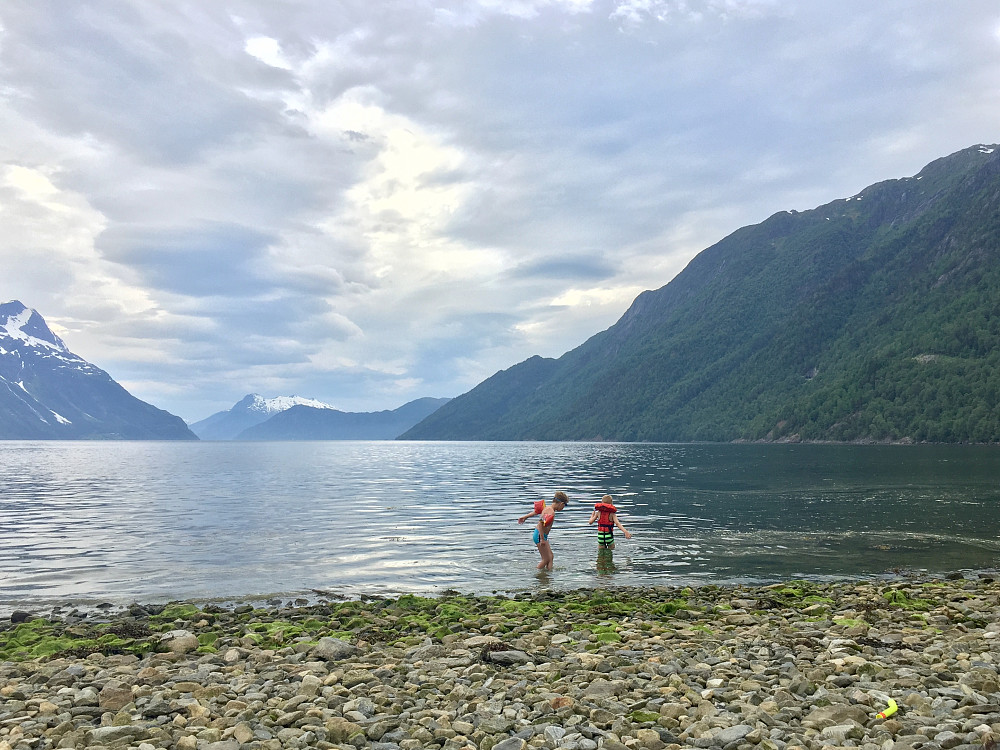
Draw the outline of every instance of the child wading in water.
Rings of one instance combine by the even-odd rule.
[[[534,542],[541,557],[541,562],[536,567],[540,570],[553,570],[553,553],[547,538],[554,522],[555,513],[563,510],[568,502],[568,497],[565,492],[559,491],[555,493],[551,506],[546,504],[544,500],[535,501],[533,512],[518,518],[518,523],[523,524],[529,517],[540,516],[533,534]]]
[[[599,550],[613,550],[615,545],[613,530],[616,526],[622,531],[626,539],[631,539],[631,534],[619,521],[617,515],[617,509],[613,504],[613,499],[611,495],[605,495],[595,506],[587,525],[591,525],[596,520],[598,524],[598,544]]]

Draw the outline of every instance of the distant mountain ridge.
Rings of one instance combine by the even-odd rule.
[[[805,212],[780,212],[759,224],[741,228],[700,254],[667,286],[640,294],[618,322],[558,359],[532,358],[497,374],[456,398],[402,436],[409,439],[693,441],[772,440],[999,442],[1000,432],[1000,148],[988,145],[971,147],[930,163],[914,177],[876,183],[855,195]]]
[[[204,419],[190,424],[190,429],[203,440],[232,440],[245,430],[297,405],[302,405],[320,409],[334,409],[330,405],[314,399],[291,396],[283,396],[268,398],[253,393],[247,395],[228,410],[218,412]]]
[[[0,439],[197,439],[181,419],[134,397],[104,371],[71,352],[62,340],[51,331],[42,316],[19,301],[15,300],[0,305]]]
[[[391,440],[396,438],[445,404],[450,399],[422,398],[410,402],[394,410],[385,410],[377,412],[357,413],[344,412],[328,408],[317,408],[304,405],[296,405],[275,415],[267,420],[242,431],[236,439],[245,440]]]
[[[282,396],[268,399],[258,394],[249,394],[227,411],[219,412],[189,426],[204,440],[294,440],[393,439],[446,403],[448,399],[421,398],[393,410],[361,413],[342,412],[321,401],[293,396]]]

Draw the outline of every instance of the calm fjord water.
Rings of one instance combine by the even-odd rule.
[[[228,598],[327,591],[341,594],[460,591],[482,593],[552,586],[566,588],[880,575],[901,568],[938,572],[995,567],[1000,559],[1000,448],[959,446],[699,445],[643,444],[352,442],[270,443],[78,442],[0,442],[0,605],[69,601],[162,601],[179,598]],[[518,527],[515,519],[559,488],[568,492],[572,503],[558,516],[552,537],[557,570],[539,575],[530,523]],[[619,537],[612,570],[597,566],[595,527],[586,525],[591,507],[605,493],[613,494],[632,541]]]

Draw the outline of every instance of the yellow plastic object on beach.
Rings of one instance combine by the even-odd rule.
[[[880,719],[884,719],[892,715],[896,712],[898,707],[895,701],[891,698],[887,698],[888,705],[887,709],[877,714],[875,718]]]

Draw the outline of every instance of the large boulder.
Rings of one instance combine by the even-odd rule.
[[[164,632],[160,637],[160,643],[173,653],[182,654],[193,652],[199,648],[200,644],[197,637],[189,631],[181,629]]]
[[[864,725],[868,719],[868,713],[861,707],[857,705],[841,704],[834,704],[826,706],[818,707],[811,711],[802,721],[803,726],[821,731],[828,727],[853,723]]]
[[[317,659],[321,659],[327,661],[339,661],[360,654],[360,649],[345,641],[330,637],[323,637],[318,641],[317,645],[310,650],[309,656]]]

